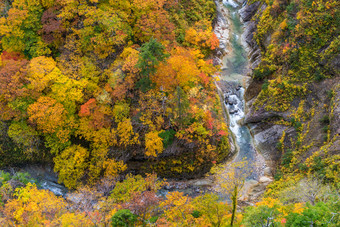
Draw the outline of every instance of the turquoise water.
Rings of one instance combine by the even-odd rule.
[[[248,61],[246,53],[244,48],[242,44],[241,43],[241,36],[243,32],[243,25],[240,20],[239,14],[238,13],[239,7],[235,8],[229,5],[226,5],[226,8],[229,10],[230,14],[230,20],[232,23],[232,29],[231,27],[232,33],[230,42],[231,44],[232,50],[232,54],[227,59],[226,65],[228,69],[228,73],[230,74],[235,73],[240,74],[244,74],[248,64]]]
[[[245,105],[244,94],[245,88],[241,87],[237,90],[234,90],[225,95],[234,100],[236,104],[225,104],[229,112],[230,120],[230,129],[235,136],[235,141],[239,149],[239,150],[233,162],[238,162],[246,159],[248,163],[248,167],[252,173],[248,179],[258,180],[259,176],[261,175],[260,170],[263,164],[261,157],[257,152],[254,146],[252,137],[248,127],[240,123],[245,115]],[[232,53],[226,58],[225,57],[227,70],[225,70],[224,79],[228,81],[233,81],[239,83],[244,77],[245,79],[248,63],[247,54],[241,42],[241,38],[243,31],[243,24],[241,23],[238,11],[240,7],[236,8],[226,4],[226,8],[230,11],[231,31],[232,31],[231,40]]]

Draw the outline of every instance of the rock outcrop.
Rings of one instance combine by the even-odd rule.
[[[305,146],[312,144],[308,150],[303,156],[304,160],[321,148],[324,144],[326,135],[325,130],[326,125],[319,121],[329,115],[329,121],[330,137],[335,140],[329,148],[329,150],[335,153],[340,153],[340,144],[339,140],[340,134],[340,88],[339,77],[336,77],[339,72],[340,64],[340,56],[335,56],[328,61],[322,62],[319,64],[328,66],[333,74],[333,79],[326,79],[321,82],[309,82],[306,96],[296,98],[292,101],[291,106],[287,111],[279,112],[265,110],[267,105],[255,107],[253,104],[261,90],[263,82],[254,80],[251,81],[245,93],[246,107],[246,115],[244,121],[250,128],[257,149],[262,153],[268,164],[274,167],[280,160],[282,154],[277,147],[278,143],[282,136],[283,130],[285,133],[284,145],[288,148],[292,146],[291,141],[295,141],[297,137],[297,130],[292,126],[279,124],[276,122],[280,119],[290,123],[293,113],[299,105],[301,101],[304,101],[304,111],[308,113],[314,110],[315,114],[311,118],[304,121],[305,125],[303,131],[305,135],[303,143]],[[242,36],[242,41],[247,51],[250,63],[250,73],[261,63],[261,51],[254,37],[257,28],[257,16],[261,14],[267,6],[259,1],[254,3],[246,5],[239,10],[241,19],[244,24],[244,32]],[[272,34],[266,34],[266,36],[261,44],[262,49],[269,45]],[[334,96],[332,99],[330,95]]]
[[[260,6],[260,2],[255,2],[255,3],[248,5],[248,4],[243,7],[239,10],[240,17],[242,22],[243,22],[245,27],[244,31],[242,35],[242,40],[243,44],[246,48],[250,64],[250,68],[253,70],[254,69],[258,66],[261,61],[261,52],[255,40],[254,39],[254,32],[256,32],[256,21],[251,20],[258,11]],[[262,7],[266,7],[263,4]],[[263,10],[262,8],[259,10]]]

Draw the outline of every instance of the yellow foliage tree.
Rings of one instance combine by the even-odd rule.
[[[54,159],[55,165],[54,170],[59,173],[59,181],[64,183],[66,187],[71,188],[76,188],[81,185],[80,179],[84,176],[85,171],[88,165],[87,160],[89,153],[86,148],[84,148],[79,145],[72,145],[63,151],[58,155]]]
[[[126,147],[130,145],[138,144],[139,143],[138,136],[139,138],[139,134],[138,133],[134,133],[132,125],[130,119],[126,119],[121,122],[118,123],[117,132],[120,139],[119,142],[120,145]]]
[[[38,190],[35,184],[28,183],[26,187],[22,188],[17,188],[14,194],[17,198],[12,200],[8,201],[4,208],[4,212],[8,219],[12,219],[16,223],[17,223],[21,226],[44,226],[65,211],[66,204],[63,198],[56,197],[53,193],[47,190]]]
[[[46,88],[50,86],[52,82],[61,76],[61,72],[56,66],[56,62],[51,58],[43,56],[39,56],[41,57],[34,58],[31,60],[28,68],[28,72],[27,76],[30,83],[28,86],[29,89],[39,92],[41,92]]]
[[[157,69],[157,73],[150,78],[159,86],[165,90],[172,90],[179,86],[184,87],[190,82],[197,81],[200,71],[197,66],[198,56],[196,52],[192,50],[181,47],[175,47],[171,52],[171,57],[165,63],[161,62]]]
[[[77,226],[90,226],[93,224],[91,220],[87,217],[85,213],[65,213],[58,218],[58,219],[53,222],[53,225],[58,226],[76,227]]]
[[[184,197],[183,192],[179,192],[175,191],[176,192],[169,192],[167,195],[167,199],[164,201],[160,203],[160,207],[165,210],[164,211],[164,217],[158,220],[156,224],[167,226],[194,226],[195,224],[195,219],[192,215],[194,208],[190,201],[191,201],[190,197],[185,196]]]
[[[54,99],[45,96],[41,96],[37,101],[29,106],[27,111],[29,116],[29,121],[36,124],[38,129],[45,133],[53,133],[63,126],[66,118],[66,111],[63,106],[63,105],[59,103]]]
[[[158,157],[157,156],[157,154],[161,153],[163,150],[164,149],[163,144],[163,140],[159,135],[160,132],[156,131],[154,131],[147,133],[145,136],[145,146],[146,150],[145,154],[148,156]]]
[[[226,194],[230,196],[232,203],[232,214],[231,221],[230,225],[233,226],[235,222],[237,205],[237,201],[239,196],[239,194],[243,187],[246,179],[250,174],[250,170],[247,161],[244,160],[239,162],[233,162],[227,166],[219,166],[212,168],[211,172],[213,173],[218,183],[219,189],[221,192]]]

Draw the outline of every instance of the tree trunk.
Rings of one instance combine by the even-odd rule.
[[[234,186],[234,191],[233,191],[231,199],[232,199],[232,211],[231,224],[229,225],[233,226],[234,224],[236,214],[237,204],[237,200],[238,190],[237,186]]]

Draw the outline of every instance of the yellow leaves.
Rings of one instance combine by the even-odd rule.
[[[246,178],[250,175],[250,170],[248,166],[248,162],[244,160],[243,161],[237,162],[233,162],[227,165],[216,166],[211,169],[211,173],[213,174],[216,179],[216,182],[218,182],[218,190],[219,190],[223,193],[224,193],[228,194],[233,192],[236,187],[238,192],[239,191],[243,188]]]
[[[28,183],[26,187],[22,188],[17,188],[15,194],[17,197],[17,199],[13,199],[8,202],[5,206],[4,211],[8,217],[10,217],[21,224],[35,226],[43,224],[46,219],[52,219],[60,214],[66,207],[65,201],[61,198],[56,197],[53,193],[47,190],[38,190],[35,184]]]
[[[12,122],[7,132],[8,136],[15,142],[17,146],[21,148],[28,157],[34,155],[38,150],[37,146],[35,146],[35,144],[38,140],[38,134],[33,128],[29,126],[24,122]]]
[[[304,210],[304,208],[305,208],[303,203],[295,203],[294,206],[294,208],[292,212],[295,213],[301,214]]]
[[[55,82],[51,87],[51,97],[57,100],[64,105],[68,112],[74,113],[76,110],[76,105],[77,103],[81,103],[83,100],[83,89],[88,85],[87,80],[82,80],[78,81],[73,79],[71,79],[63,75],[59,75],[56,79],[55,77]]]
[[[139,135],[138,133],[134,133],[132,125],[130,119],[126,119],[121,122],[118,123],[117,132],[118,135],[120,139],[119,141],[119,145],[126,147],[130,145],[139,144],[139,139],[138,141]]]
[[[124,71],[128,71],[131,73],[136,74],[139,72],[139,68],[137,67],[136,66],[138,62],[139,56],[139,51],[130,47],[126,47],[123,52],[120,56],[123,60],[124,62],[123,69]]]
[[[85,170],[87,166],[87,160],[89,153],[86,148],[84,148],[78,145],[73,145],[67,148],[54,158],[55,165],[54,170],[59,173],[59,181],[63,182],[67,188],[75,188],[81,185],[80,179],[84,176]]]
[[[180,47],[175,47],[171,52],[171,56],[166,63],[160,63],[157,69],[157,73],[150,78],[159,86],[166,90],[172,90],[178,85],[183,87],[187,85],[189,82],[193,82],[197,81],[198,76],[200,72],[196,62],[198,60],[196,56],[194,51]]]
[[[21,26],[23,20],[27,19],[28,11],[26,10],[20,10],[14,7],[9,9],[8,13],[8,17],[1,17],[0,20],[0,34],[1,36],[5,36],[2,41],[6,40],[8,42],[2,42],[3,48],[8,51],[19,52],[24,50],[25,49],[25,45],[23,40],[24,36],[24,32],[20,29],[17,28]]]
[[[124,172],[127,168],[127,166],[122,162],[124,161],[117,161],[112,159],[108,159],[103,162],[103,169],[105,169],[104,177],[110,177],[108,178],[112,179],[116,177],[117,177],[118,173]]]
[[[62,104],[58,103],[53,99],[48,97],[42,96],[37,100],[37,102],[30,105],[29,106],[27,111],[29,116],[29,120],[32,122],[37,124],[37,128],[43,132],[46,133],[53,133],[59,128],[64,125],[65,116],[66,112]]]
[[[287,19],[286,19],[282,21],[279,26],[280,26],[281,30],[283,30],[287,29],[288,25],[287,24]]]
[[[62,215],[56,220],[54,222],[55,225],[60,226],[74,227],[81,226],[91,226],[93,223],[86,215],[85,213],[65,213]]]
[[[278,205],[282,205],[278,199],[268,197],[266,198],[265,198],[261,201],[256,203],[256,206],[266,206],[270,208],[274,208],[273,207]]]
[[[290,106],[291,101],[298,95],[302,96],[306,94],[307,90],[306,87],[306,83],[300,85],[296,85],[290,81],[284,78],[279,77],[273,80],[268,80],[269,84],[266,90],[262,90],[255,101],[254,106],[260,106],[266,103],[265,108],[267,110],[279,111],[283,111],[287,110]]]
[[[185,40],[190,43],[197,45],[198,45],[201,40],[202,39],[198,36],[198,32],[193,28],[189,28],[186,32]]]
[[[160,205],[163,206],[170,205],[179,206],[184,206],[189,200],[189,198],[185,196],[183,196],[183,193],[179,192],[173,192],[167,196],[167,200]]]
[[[164,93],[160,92],[156,90],[151,90],[146,93],[140,93],[140,98],[139,103],[140,109],[138,110],[142,115],[139,120],[143,122],[143,124],[144,124],[148,126],[150,131],[159,130],[161,129],[163,122],[163,116],[158,114],[165,110],[161,107],[161,103],[165,103],[165,101],[166,97],[165,97]]]
[[[150,156],[157,157],[157,154],[161,153],[163,150],[163,139],[159,137],[159,131],[154,131],[147,133],[145,136],[145,146],[146,150],[145,155]]]
[[[167,199],[164,201],[160,203],[160,207],[164,210],[164,214],[167,220],[174,224],[180,225],[185,223],[190,224],[188,222],[192,221],[193,217],[191,214],[192,210],[193,212],[193,207],[190,203],[190,198],[186,196],[183,195],[183,192],[179,192],[175,191],[176,192],[169,192],[167,195]]]
[[[112,146],[117,144],[116,132],[114,129],[106,128],[102,128],[97,131],[92,131],[92,139],[90,136],[89,140],[93,142],[93,147],[107,147]]]
[[[116,103],[113,108],[113,114],[117,123],[122,121],[127,118],[128,118],[130,109],[130,107],[128,103],[124,103],[123,102],[119,103]]]
[[[51,81],[52,82],[61,76],[61,72],[60,71],[56,66],[56,62],[51,58],[50,58],[42,56],[41,57],[33,58],[30,62],[28,70],[28,79],[30,83],[28,86],[29,89],[40,92],[51,85]]]
[[[44,8],[48,9],[49,8],[53,6],[55,2],[54,0],[40,0],[40,2]]]
[[[212,50],[216,48],[218,46],[219,42],[219,41],[215,35],[212,30],[212,28],[210,25],[211,22],[207,20],[202,20],[200,21],[195,23],[195,25],[186,30],[185,37],[185,42],[190,45],[192,45],[197,48],[207,48]]]
[[[206,193],[206,194],[198,196],[199,197],[194,198],[192,203],[194,207],[194,210],[199,211],[201,215],[200,219],[202,220],[197,221],[198,226],[218,226],[223,223],[227,223],[227,218],[229,219],[228,215],[230,207],[228,206],[227,202],[224,202],[220,201],[219,197],[215,194]],[[237,217],[238,220],[243,220],[239,217]]]
[[[143,192],[149,190],[147,191],[157,192],[160,188],[166,184],[167,183],[163,181],[159,181],[156,174],[146,174],[145,178],[139,175],[135,175],[135,176],[128,174],[123,182],[117,182],[116,187],[112,190],[112,194],[110,195],[110,199],[114,200],[115,203],[124,203],[128,202],[132,199],[134,195],[139,194]]]

